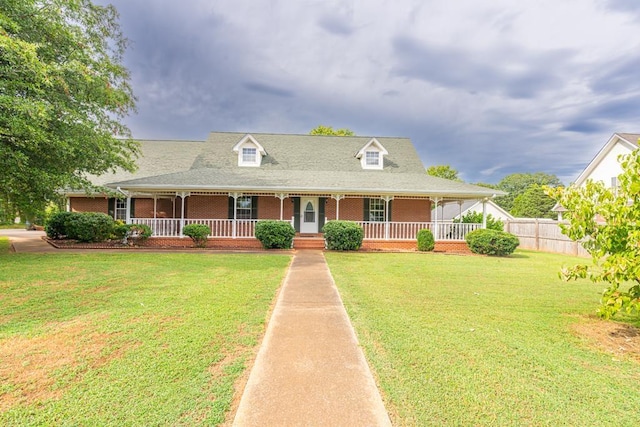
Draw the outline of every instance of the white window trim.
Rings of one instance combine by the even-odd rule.
[[[233,151],[237,153],[238,157],[238,166],[245,167],[260,167],[262,158],[267,154],[261,144],[259,144],[257,140],[250,135],[246,135],[233,147]],[[256,158],[254,162],[248,162],[244,161],[243,152],[243,148],[254,148],[256,151]]]
[[[355,157],[361,160],[361,168],[371,170],[382,170],[384,167],[384,156],[388,154],[388,152],[376,138],[372,138],[368,143],[359,150]],[[367,164],[367,152],[379,152],[378,160],[378,164]]]
[[[125,221],[127,216],[127,203],[126,199],[115,198],[114,215],[114,219],[116,220],[120,220]]]

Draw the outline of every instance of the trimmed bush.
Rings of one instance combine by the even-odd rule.
[[[113,234],[114,228],[114,223],[113,218],[103,213],[87,212],[59,212],[52,215],[46,225],[45,230],[49,238],[56,239],[61,239],[63,238],[77,240],[83,242],[99,242],[107,240]]]
[[[255,236],[261,243],[264,249],[290,249],[295,235],[295,230],[289,222],[270,220],[265,220],[263,221],[258,221],[255,226]]]
[[[208,235],[211,233],[211,229],[207,225],[201,224],[190,224],[183,227],[182,233],[192,239],[196,247],[205,248],[207,244]]]
[[[78,213],[64,211],[66,212],[58,212],[51,215],[47,222],[45,226],[45,231],[48,237],[52,239],[61,239],[66,238],[68,234],[67,229],[67,224],[76,216],[81,214]]]
[[[322,229],[328,250],[339,250],[343,251],[348,250],[357,250],[361,247],[364,235],[364,231],[362,227],[356,223],[351,221],[333,220],[327,222]]]
[[[82,242],[101,242],[107,240],[113,234],[114,222],[113,218],[106,214],[93,212],[84,212],[70,217],[69,221],[65,225],[68,239],[75,239]]]
[[[435,240],[433,235],[431,231],[427,229],[420,229],[417,234],[417,245],[419,251],[433,251],[435,246]]]
[[[519,240],[515,235],[502,231],[487,229],[478,229],[467,234],[466,239],[468,245],[472,252],[479,254],[482,254],[494,256],[507,256],[514,252],[519,244]]]

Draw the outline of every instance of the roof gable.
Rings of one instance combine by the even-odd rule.
[[[579,175],[574,184],[578,186],[582,185],[586,180],[590,178],[598,166],[609,157],[614,149],[618,149],[620,151],[629,153],[638,148],[638,138],[640,138],[640,134],[614,133],[591,161]]]

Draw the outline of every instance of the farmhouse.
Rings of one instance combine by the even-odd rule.
[[[438,219],[436,206],[453,201],[476,200],[487,201],[501,191],[428,176],[411,140],[404,138],[376,137],[347,137],[280,134],[211,132],[205,141],[185,141],[149,140],[141,141],[141,153],[136,173],[121,172],[93,177],[92,182],[112,190],[103,194],[67,193],[69,210],[103,212],[130,223],[148,224],[153,230],[153,243],[165,245],[183,245],[182,226],[192,223],[206,224],[211,228],[210,247],[259,247],[254,235],[255,222],[264,219],[290,221],[298,233],[293,245],[299,248],[323,244],[321,230],[326,221],[338,219],[357,221],[365,230],[364,248],[414,248],[417,230],[430,227],[440,248],[464,245],[464,235],[482,224],[455,224]]]

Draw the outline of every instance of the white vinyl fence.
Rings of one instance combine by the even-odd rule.
[[[563,234],[559,226],[560,222],[555,220],[541,219],[517,218],[517,219],[505,221],[504,230],[517,236],[520,241],[520,249],[529,249],[547,252],[561,253],[570,255],[581,256],[589,256],[588,252],[577,242],[573,241]]]

